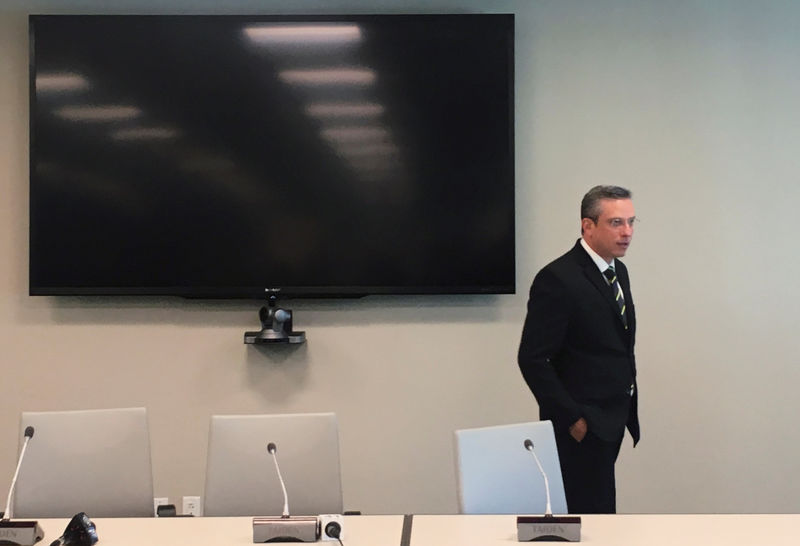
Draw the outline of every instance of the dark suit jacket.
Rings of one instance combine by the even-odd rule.
[[[567,433],[569,426],[582,417],[586,419],[589,431],[606,441],[619,441],[627,425],[635,443],[640,439],[637,409],[638,393],[634,352],[636,322],[627,269],[621,261],[615,259],[615,268],[625,298],[628,329],[625,329],[611,288],[594,262],[578,241],[571,250],[542,269],[535,277],[531,289],[518,357],[519,366],[540,407],[540,418],[552,420],[557,433]],[[629,394],[633,383],[634,395]]]

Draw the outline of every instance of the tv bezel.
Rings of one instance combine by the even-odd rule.
[[[515,161],[515,111],[514,96],[515,88],[514,13],[356,13],[354,14],[183,14],[179,15],[157,14],[109,14],[87,15],[59,14],[29,14],[29,166],[30,190],[29,215],[29,296],[174,296],[189,299],[222,299],[307,298],[357,298],[373,295],[499,295],[516,293],[516,253],[515,188],[516,184]],[[42,18],[105,17],[144,17],[164,18],[175,17],[236,19],[289,22],[334,21],[354,21],[373,18],[395,18],[408,17],[423,18],[478,17],[505,18],[507,22],[508,44],[509,165],[512,215],[511,222],[512,245],[511,278],[508,284],[466,286],[376,285],[342,285],[320,286],[293,285],[275,286],[60,286],[33,284],[33,233],[36,228],[33,206],[36,138],[34,118],[36,110],[35,21]]]

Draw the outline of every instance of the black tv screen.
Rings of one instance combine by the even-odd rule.
[[[513,14],[467,14],[459,15],[261,16],[100,16],[30,15],[30,295],[175,295],[187,297],[260,298],[266,294],[319,295],[513,293],[515,288],[514,201]]]

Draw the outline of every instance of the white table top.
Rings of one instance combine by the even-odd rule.
[[[707,546],[711,545],[728,546],[762,546],[785,545],[797,546],[800,542],[800,514],[788,515],[582,515],[581,544],[612,546]],[[414,516],[411,546],[482,546],[505,545],[517,542],[516,516],[491,515],[485,516],[440,515],[436,516]]]
[[[608,546],[795,546],[800,544],[800,514],[713,515],[582,515],[582,544]],[[98,546],[232,546],[252,544],[252,517],[221,517],[179,518],[101,518],[94,520],[100,540]],[[410,546],[496,546],[516,543],[516,517],[509,515],[414,515]],[[404,517],[400,515],[367,515],[345,517],[343,538],[344,546],[400,546]],[[38,544],[47,546],[62,534],[69,519],[41,519],[40,523],[45,532],[45,539]],[[338,546],[336,541],[324,543]]]

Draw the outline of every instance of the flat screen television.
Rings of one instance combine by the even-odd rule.
[[[512,294],[515,289],[514,201],[514,17],[508,14],[394,15],[344,16],[30,15],[30,295],[171,295],[206,298],[260,298],[273,294],[292,296],[356,296],[374,294]]]

